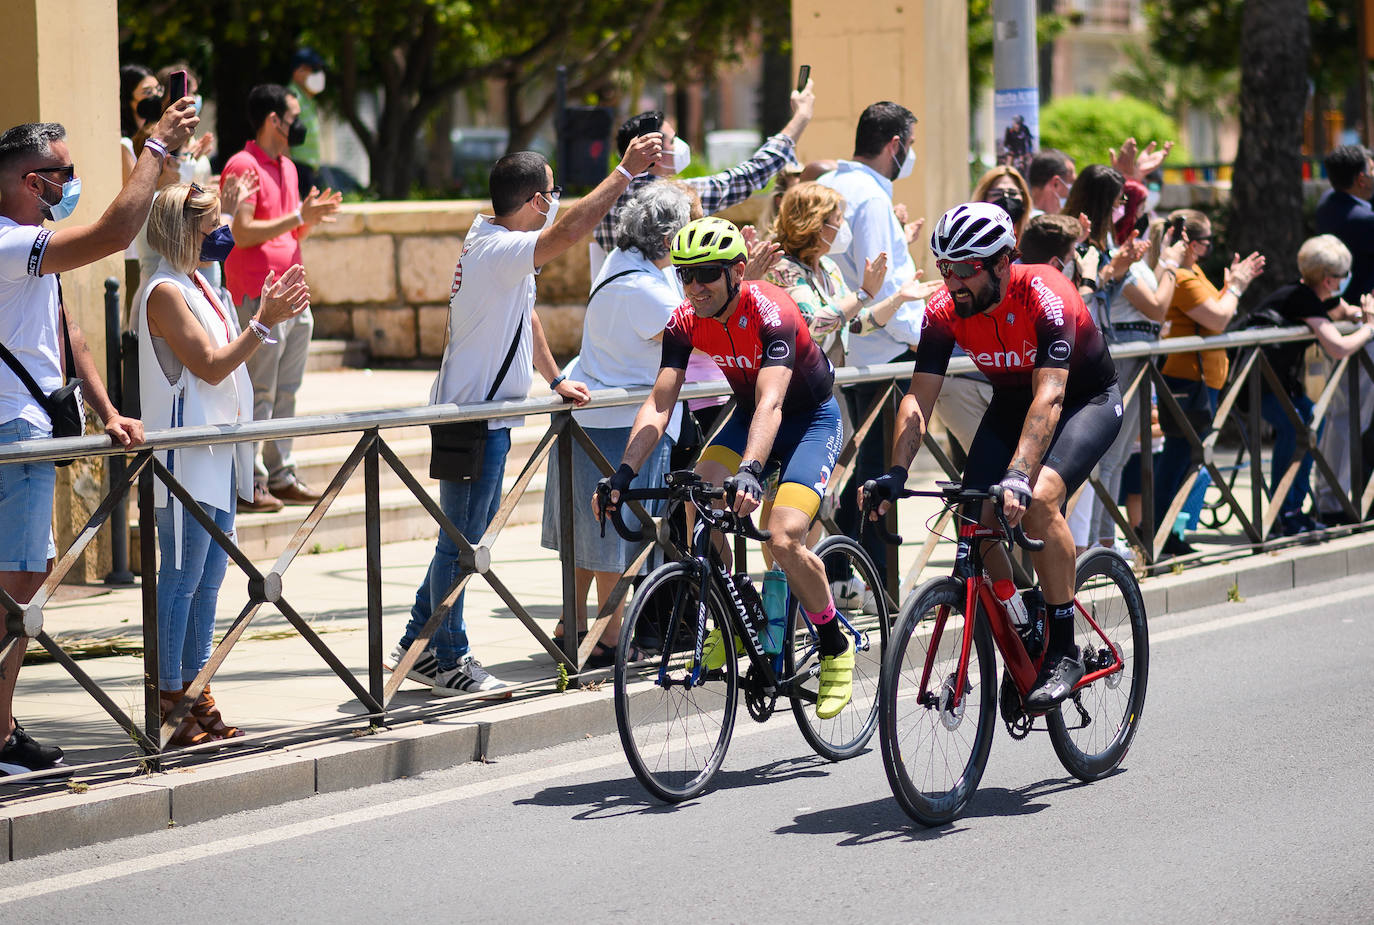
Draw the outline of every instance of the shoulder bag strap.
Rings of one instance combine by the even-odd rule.
[[[588,299],[589,303],[601,289],[611,282],[619,278],[635,273],[641,273],[646,271],[636,268],[622,271],[604,279],[590,292]]]
[[[523,332],[523,313],[520,317],[515,336],[505,357],[498,373],[486,396],[486,401],[491,401],[503,381],[512,362],[518,346],[519,341]]]
[[[65,305],[61,283],[60,274],[56,274],[59,300],[59,308],[63,339],[64,351],[64,384],[74,377],[75,363],[71,343],[68,318],[65,312]]]

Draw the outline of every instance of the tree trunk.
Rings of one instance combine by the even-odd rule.
[[[1243,255],[1257,250],[1266,257],[1266,273],[1247,291],[1246,306],[1252,306],[1280,284],[1296,277],[1296,255],[1300,246],[1303,225],[1302,204],[1301,140],[1307,92],[1307,67],[1310,39],[1305,0],[1246,0],[1242,17],[1241,40],[1240,140],[1233,175],[1228,248]]]

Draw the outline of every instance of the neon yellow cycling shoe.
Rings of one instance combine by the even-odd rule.
[[[855,662],[854,646],[850,643],[845,652],[839,655],[821,658],[816,712],[819,718],[828,719],[837,716],[851,700],[853,673]]]
[[[722,643],[722,634],[720,628],[713,628],[708,634],[703,642],[703,660],[706,670],[711,671],[719,669],[725,664],[725,648]],[[737,655],[743,656],[745,652],[742,641],[736,636],[735,641],[735,647]],[[692,670],[694,664],[689,655],[687,670]]]

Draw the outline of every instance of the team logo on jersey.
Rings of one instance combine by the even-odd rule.
[[[1058,361],[1064,361],[1069,358],[1071,351],[1070,345],[1065,340],[1058,340],[1051,343],[1048,353],[1051,358]]]
[[[769,359],[782,360],[787,358],[790,353],[789,345],[784,341],[775,341],[769,345],[767,352]]]
[[[1056,294],[1044,280],[1037,276],[1032,278],[1031,285],[1036,294],[1045,316],[1057,326],[1063,326],[1064,320],[1063,314],[1064,310],[1063,300]]]
[[[739,319],[738,323],[738,327],[742,329],[747,326],[747,316],[742,315]]]
[[[1010,325],[1014,324],[1015,320],[1015,314],[1010,312],[1006,316],[1006,324]]]
[[[831,467],[825,465],[821,470],[819,480],[813,485],[813,489],[820,495],[824,495],[831,473]]]

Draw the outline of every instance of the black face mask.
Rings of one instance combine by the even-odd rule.
[[[160,117],[163,110],[163,99],[161,93],[145,97],[137,102],[135,110],[138,116],[147,122],[156,122]]]
[[[297,147],[305,142],[307,134],[307,128],[298,117],[290,126],[286,134],[287,142],[289,147]]]
[[[1026,205],[1018,192],[1005,189],[999,189],[989,192],[987,201],[1000,207],[1008,214],[1014,224],[1020,221],[1026,210]]]

